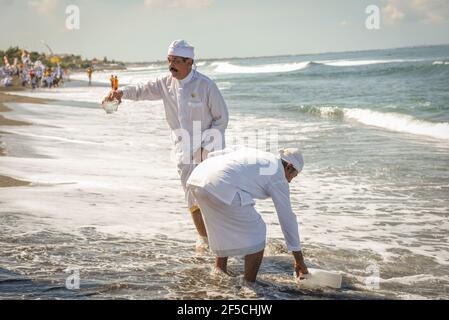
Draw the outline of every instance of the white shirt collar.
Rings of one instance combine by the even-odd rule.
[[[181,87],[182,87],[189,82],[190,82],[193,77],[194,73],[194,72],[193,68],[190,73],[189,72],[188,76],[181,80],[178,80]]]

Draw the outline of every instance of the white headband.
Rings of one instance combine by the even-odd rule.
[[[184,40],[174,40],[170,45],[168,49],[168,55],[178,56],[181,57],[194,59],[194,47],[192,46]]]
[[[300,151],[296,148],[285,148],[287,149],[283,149],[279,150],[279,158],[293,165],[294,168],[299,172],[303,169],[304,165],[304,162],[303,157]]]

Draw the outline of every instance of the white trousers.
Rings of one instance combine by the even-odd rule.
[[[190,211],[195,211],[197,208],[197,202],[192,194],[187,187],[187,181],[191,174],[198,164],[207,158],[208,151],[199,149],[192,157],[191,163],[184,164],[182,161],[178,161],[177,169],[185,195],[185,199],[187,204]],[[179,153],[179,159],[182,159],[182,153]]]
[[[179,164],[178,167],[178,174],[179,174],[182,186],[185,193],[185,198],[189,210],[196,206],[197,204],[196,200],[195,199],[190,190],[188,190],[187,185],[187,181],[193,171],[197,165],[198,164]]]

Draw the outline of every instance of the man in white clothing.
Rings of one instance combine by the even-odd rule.
[[[254,199],[263,199],[272,198],[277,212],[278,217],[288,250],[292,252],[295,259],[295,269],[297,276],[308,273],[301,251],[298,222],[291,208],[289,184],[301,171],[303,167],[303,159],[301,154],[298,150],[293,148],[281,150],[279,156],[249,148],[242,148],[238,150],[224,150],[210,153],[208,158],[195,168],[187,182],[188,188],[194,195],[201,209],[208,235],[210,248],[216,255],[216,267],[227,273],[227,257],[232,256],[245,256],[245,280],[251,282],[255,281],[263,256],[266,238],[266,226],[261,216],[254,208],[255,203]]]
[[[207,234],[200,211],[193,196],[186,188],[186,182],[194,168],[207,157],[208,152],[223,149],[225,144],[225,131],[227,127],[229,118],[227,106],[216,84],[210,79],[192,68],[194,61],[194,48],[184,40],[176,40],[169,46],[168,53],[169,74],[158,78],[145,84],[127,87],[122,90],[111,91],[104,101],[127,99],[134,100],[163,100],[165,109],[166,119],[172,131],[172,139],[174,144],[178,170],[185,193],[187,203],[199,235],[199,240],[197,244],[197,250],[207,243]]]

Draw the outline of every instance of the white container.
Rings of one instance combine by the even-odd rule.
[[[102,105],[104,110],[109,114],[113,113],[118,110],[118,105],[119,105],[118,101],[113,101],[109,102],[104,102]]]
[[[318,269],[308,268],[309,273],[303,276],[304,279],[297,278],[295,272],[294,275],[295,279],[299,286],[306,288],[311,288],[328,287],[337,289],[341,288],[342,280],[342,276],[340,273]]]

